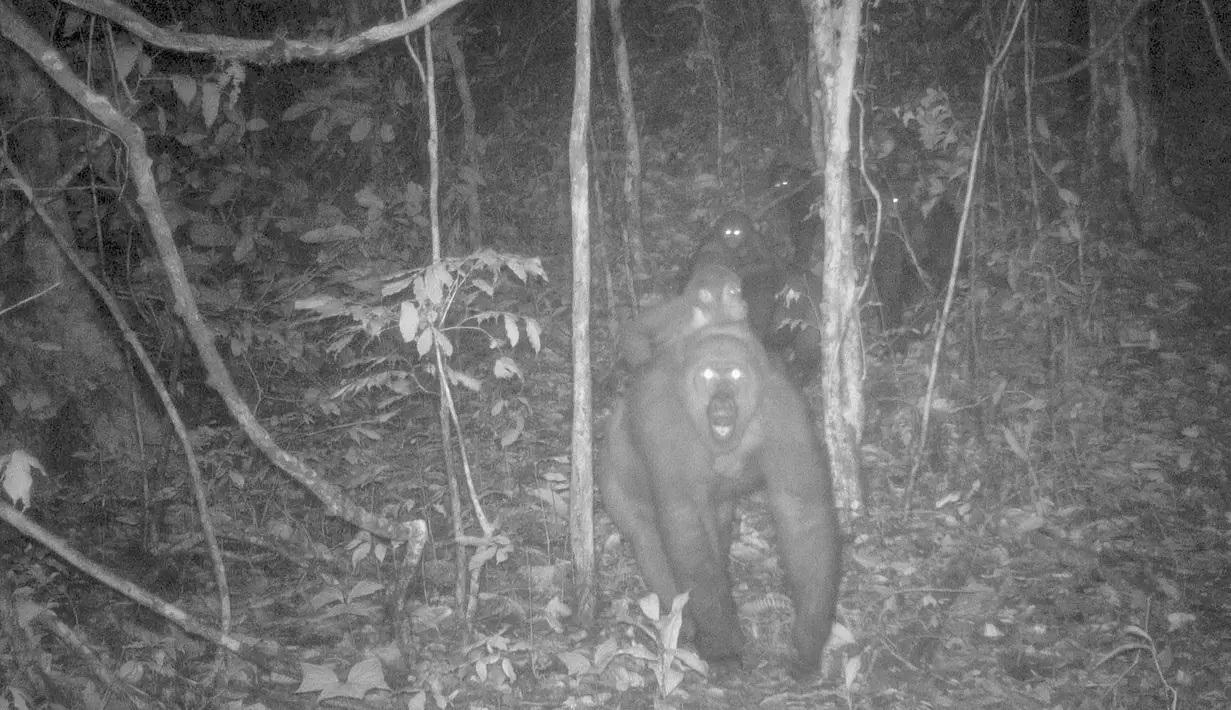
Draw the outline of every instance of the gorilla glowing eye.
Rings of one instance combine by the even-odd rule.
[[[733,368],[730,374],[730,380],[737,381],[743,378],[744,374],[741,369],[737,368]]]
[[[706,367],[701,373],[702,378],[708,381],[715,379],[718,375],[713,367]]]

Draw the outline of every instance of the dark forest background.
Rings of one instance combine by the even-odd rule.
[[[569,435],[572,411],[569,123],[573,107],[575,4],[564,0],[453,3],[431,16],[433,42],[394,5],[309,2],[0,3],[0,464],[6,495],[0,528],[0,707],[294,707],[320,698],[378,707],[933,707],[1224,707],[1231,700],[1226,592],[1228,331],[1231,321],[1225,238],[1231,68],[1223,47],[1231,2],[1036,0],[1008,42],[1017,4],[885,0],[865,8],[852,130],[871,183],[895,191],[900,230],[944,241],[926,215],[942,203],[965,215],[967,248],[943,340],[936,344],[938,291],[917,294],[901,324],[885,322],[873,292],[862,307],[866,364],[862,459],[869,508],[843,523],[847,548],[839,623],[821,680],[795,687],[780,673],[791,624],[763,504],[746,504],[732,555],[741,615],[753,647],[741,672],[704,677],[681,666],[657,640],[636,566],[600,514],[601,609],[590,629],[570,620]],[[596,12],[590,161],[595,413],[601,421],[626,380],[614,350],[621,324],[676,292],[696,251],[726,210],[745,210],[768,242],[786,250],[784,205],[771,183],[783,165],[810,172],[808,13],[793,0],[624,1],[620,10],[630,58],[642,163],[639,221],[623,200],[625,145],[607,5]],[[432,116],[426,96],[430,52],[439,132],[437,191],[431,186]],[[850,238],[865,246],[877,225],[862,212]],[[1002,43],[1010,47],[984,95],[984,77]],[[437,199],[440,254],[434,254],[431,200]]]

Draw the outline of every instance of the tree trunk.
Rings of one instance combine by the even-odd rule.
[[[44,439],[46,423],[68,406],[75,406],[91,440],[105,457],[136,464],[148,456],[143,444],[159,444],[166,430],[164,419],[144,396],[122,351],[81,276],[74,271],[42,222],[27,209],[24,214],[10,202],[0,221],[8,226],[27,222],[10,243],[0,247],[0,287],[7,305],[51,289],[25,306],[5,314],[0,343],[0,362],[5,363],[5,404],[16,405],[17,429],[31,437],[23,444],[47,461],[68,461],[72,451],[51,449],[87,443],[79,438]],[[11,70],[0,75],[0,94],[10,98],[0,122],[10,131],[25,119],[35,118],[9,134],[9,148],[23,179],[42,193],[64,179],[57,174],[63,164],[55,122],[45,118],[70,111],[54,102],[59,93],[50,89],[43,75],[15,45],[0,45],[0,58]],[[69,232],[65,201],[57,198],[47,204],[47,211],[63,231]]]
[[[1133,237],[1151,241],[1150,235],[1168,234],[1183,211],[1171,194],[1162,164],[1156,157],[1161,154],[1160,112],[1150,90],[1149,32],[1139,25],[1145,18],[1139,18],[1125,29],[1123,37],[1101,53],[1094,53],[1098,46],[1092,46],[1091,77],[1091,106],[1087,131],[1088,154],[1082,181],[1088,186],[1104,184],[1114,175],[1105,174],[1109,165],[1121,165],[1125,168],[1124,184],[1119,192],[1117,210],[1128,211]],[[1134,0],[1089,0],[1092,45],[1105,43],[1133,9]]]
[[[477,251],[483,247],[479,195],[479,155],[480,149],[476,126],[476,112],[460,40],[451,24],[443,23],[440,28],[441,40],[450,58],[453,79],[462,105],[464,167],[461,171],[462,182],[466,201],[467,244],[471,252]]]
[[[569,146],[573,231],[572,319],[573,379],[572,469],[570,482],[569,525],[575,599],[574,610],[583,625],[588,626],[595,617],[595,575],[593,509],[594,493],[593,470],[590,329],[590,273],[591,236],[589,226],[590,178],[587,148],[591,121],[591,95],[593,0],[577,0],[575,79]]]
[[[764,9],[769,30],[769,41],[775,54],[770,79],[775,86],[785,82],[795,64],[807,57],[807,23],[798,0],[764,0]]]
[[[851,143],[849,129],[862,6],[861,0],[850,0],[836,7],[823,0],[806,0],[810,18],[811,56],[815,61],[820,91],[811,92],[811,138],[816,163],[825,167],[825,245],[823,301],[825,350],[822,379],[824,432],[834,477],[836,505],[851,512],[862,509],[866,494],[861,475],[860,446],[864,416],[862,389],[864,379],[860,316],[852,230],[853,208],[847,167]]]
[[[620,0],[608,0],[608,5],[618,89],[625,143],[625,167],[623,184],[624,216],[622,223],[626,252],[632,255],[635,276],[639,278],[646,275],[644,248],[642,241],[642,216],[640,199],[641,183],[641,153],[627,44],[621,18]]]

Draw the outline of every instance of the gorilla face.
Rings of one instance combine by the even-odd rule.
[[[741,249],[753,233],[754,229],[751,220],[746,214],[736,211],[728,211],[721,216],[715,226],[715,231],[727,248],[733,251]]]
[[[723,333],[720,328],[709,331],[702,342],[690,343],[690,357],[684,362],[688,385],[684,393],[695,422],[701,427],[717,450],[724,452],[735,447],[743,439],[749,418],[754,414],[759,404],[760,387],[757,375],[758,369],[765,366],[758,357],[759,350],[749,347],[748,340],[733,333]]]

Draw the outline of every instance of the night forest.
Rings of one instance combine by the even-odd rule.
[[[409,4],[0,0],[0,710],[8,708],[1190,708],[1231,708],[1231,299],[1231,64],[1227,0],[604,0],[440,0]]]

